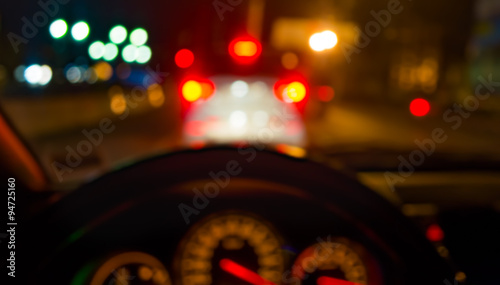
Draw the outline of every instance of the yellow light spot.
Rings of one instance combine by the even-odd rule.
[[[291,70],[297,67],[299,60],[296,54],[291,52],[288,52],[282,55],[281,61],[282,65],[287,69]]]
[[[148,100],[150,104],[154,107],[158,107],[162,106],[165,100],[165,98],[163,90],[161,86],[157,84],[154,84],[148,87]]]
[[[121,94],[116,94],[111,97],[110,107],[112,112],[117,115],[119,115],[123,114],[126,109],[126,101],[123,95]]]
[[[287,85],[287,86],[284,91],[286,95],[291,101],[295,102],[299,102],[304,99],[306,94],[306,90],[305,86],[302,83],[295,81]]]
[[[465,282],[466,278],[466,274],[463,272],[460,271],[456,273],[455,278],[458,282]]]
[[[439,246],[437,249],[438,253],[444,258],[447,258],[449,256],[449,252],[447,248],[444,246]]]
[[[113,70],[110,64],[106,62],[98,62],[94,67],[94,69],[98,79],[104,81],[106,81],[110,79],[113,74]]]
[[[139,277],[141,280],[148,281],[152,278],[153,274],[153,272],[150,267],[145,266],[141,266],[138,271]]]
[[[286,154],[293,157],[301,158],[305,157],[307,153],[305,149],[298,147],[284,144],[280,144],[277,146],[277,150],[282,153]]]
[[[182,89],[182,93],[185,99],[190,102],[193,102],[197,100],[201,97],[202,93],[202,88],[201,84],[196,81],[192,80],[188,80],[183,86]]]
[[[254,56],[257,52],[257,46],[254,42],[250,41],[238,41],[234,46],[234,51],[236,55],[241,56],[245,56],[249,57]]]

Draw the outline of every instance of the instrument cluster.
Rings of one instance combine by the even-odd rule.
[[[311,240],[309,247],[297,249],[292,244],[293,237],[283,237],[274,226],[263,218],[251,213],[240,211],[223,211],[208,216],[191,227],[181,241],[173,258],[172,264],[164,265],[158,260],[163,258],[139,251],[119,253],[100,264],[91,281],[91,285],[111,284],[114,280],[115,284],[183,284],[187,285],[230,284],[306,284],[329,285],[374,285],[383,284],[376,260],[362,244],[344,237],[329,236],[318,236],[315,240]]]

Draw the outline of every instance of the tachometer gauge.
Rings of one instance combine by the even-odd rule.
[[[284,270],[284,261],[281,249],[281,242],[274,230],[269,227],[266,223],[249,216],[238,214],[226,214],[215,216],[199,224],[189,233],[181,246],[177,264],[180,274],[179,278],[182,284],[190,285],[197,284],[246,284],[279,284]]]
[[[154,257],[145,253],[139,252],[126,252],[114,256],[102,264],[96,271],[91,280],[90,285],[105,285],[110,284],[133,285],[147,284],[162,285],[170,285],[172,284],[168,273],[163,264]]]
[[[301,284],[305,285],[309,284],[320,285],[371,285],[380,284],[376,276],[370,276],[368,267],[365,263],[364,256],[360,255],[361,250],[360,246],[354,244],[345,239],[341,239],[337,241],[325,241],[317,243],[307,248],[297,257],[291,272],[291,278],[288,278],[286,284]]]

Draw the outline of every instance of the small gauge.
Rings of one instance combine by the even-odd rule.
[[[91,280],[90,285],[106,285],[110,284],[131,285],[172,285],[170,277],[167,271],[161,262],[154,257],[145,253],[139,252],[126,252],[114,256],[103,263],[97,270]]]
[[[362,248],[345,239],[340,239],[337,241],[325,241],[317,243],[307,248],[297,257],[292,270],[290,279],[285,283],[294,284],[301,284],[306,285],[310,284],[319,285],[376,285],[380,284],[377,277],[370,278],[369,270],[363,258],[366,258]]]
[[[284,270],[284,259],[282,253],[280,240],[274,230],[264,222],[250,216],[239,214],[226,214],[213,217],[195,226],[185,239],[181,247],[177,264],[180,274],[180,280],[182,284],[242,284],[246,285],[253,284],[279,284]]]

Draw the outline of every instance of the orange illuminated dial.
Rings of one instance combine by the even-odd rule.
[[[360,255],[352,248],[348,244],[348,242],[324,241],[313,245],[304,250],[297,258],[294,264],[290,280],[295,284],[336,285],[359,285],[376,284],[368,282],[368,276],[367,269]]]
[[[270,227],[261,221],[249,216],[238,214],[224,214],[212,218],[198,225],[189,233],[181,247],[177,266],[180,270],[180,284],[280,284],[284,268],[284,260],[282,255],[280,239]]]
[[[170,277],[167,271],[161,262],[154,257],[148,254],[140,252],[125,252],[112,257],[102,264],[100,266],[94,274],[89,285],[115,284],[143,284],[166,285],[172,285]]]

